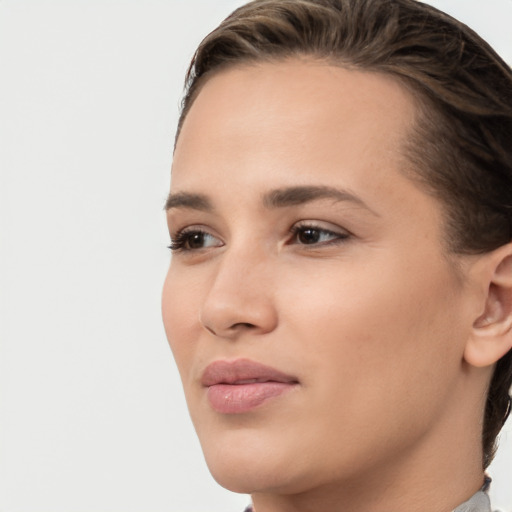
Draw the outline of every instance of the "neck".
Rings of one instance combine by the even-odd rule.
[[[385,461],[377,466],[363,468],[357,473],[297,494],[257,493],[252,496],[255,512],[358,512],[365,510],[376,512],[450,512],[468,499],[482,487],[484,480],[482,461],[481,432],[477,427],[472,432],[468,425],[478,425],[479,421],[467,418],[467,405],[464,414],[458,415],[456,409],[450,419],[442,420],[412,447],[406,448],[391,461]]]
[[[432,470],[429,474],[417,473],[412,477],[404,470],[389,470],[378,475],[365,475],[364,480],[351,479],[326,485],[320,488],[311,489],[299,494],[256,494],[252,496],[255,512],[317,512],[321,511],[340,512],[358,512],[365,510],[376,512],[450,512],[467,500],[482,487],[484,480],[484,473],[479,465],[463,466],[456,464],[447,464]]]

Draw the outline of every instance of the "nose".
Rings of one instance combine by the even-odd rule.
[[[278,317],[274,299],[274,291],[271,262],[260,255],[251,254],[247,251],[231,252],[227,251],[216,265],[209,286],[200,311],[200,320],[203,327],[215,336],[233,340],[244,334],[267,334],[276,328],[278,321]]]

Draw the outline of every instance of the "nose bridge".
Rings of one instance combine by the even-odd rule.
[[[240,332],[249,329],[254,332],[265,333],[275,328],[277,321],[277,315],[273,298],[272,275],[272,256],[257,248],[246,245],[227,247],[223,254],[218,256],[218,261],[212,263],[217,266],[213,275],[200,312],[201,322],[207,330],[217,335],[231,338]]]

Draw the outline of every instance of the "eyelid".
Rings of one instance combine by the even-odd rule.
[[[311,248],[344,242],[345,241],[353,236],[352,233],[345,229],[324,221],[310,220],[302,220],[292,225],[289,231],[294,239],[302,230],[306,230],[308,229],[317,231],[321,233],[327,233],[333,236],[331,240],[309,244],[302,244],[298,243],[297,245],[310,246]]]
[[[315,229],[320,231],[329,232],[338,235],[344,235],[351,236],[352,234],[350,231],[337,225],[333,224],[329,222],[317,220],[301,220],[292,225],[289,231],[294,231],[298,229],[303,229],[308,228]]]

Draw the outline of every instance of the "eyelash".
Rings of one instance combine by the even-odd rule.
[[[171,243],[168,247],[171,251],[175,252],[184,251],[193,251],[198,249],[185,248],[187,243],[193,235],[201,235],[205,236],[210,235],[207,231],[197,228],[190,229],[185,229],[178,232],[174,238],[171,238]]]
[[[325,242],[316,242],[309,244],[305,243],[297,245],[303,245],[324,246],[342,243],[350,237],[350,233],[339,233],[308,222],[307,224],[297,224],[291,227],[289,233],[294,236],[295,241],[299,235],[309,230],[322,234],[326,234],[334,238]],[[183,252],[199,250],[205,248],[187,248],[186,246],[192,236],[202,235],[203,236],[214,236],[206,231],[198,228],[186,229],[178,232],[175,237],[171,239],[171,244],[167,247],[174,252]]]

